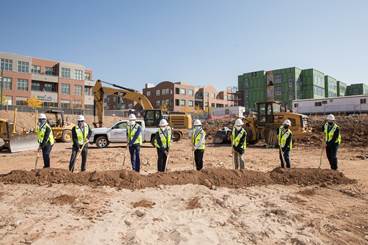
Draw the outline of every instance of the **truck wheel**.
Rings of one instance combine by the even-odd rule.
[[[99,136],[98,138],[97,136],[96,142],[96,146],[99,148],[106,148],[109,144],[109,142],[106,136]]]
[[[63,130],[61,140],[62,142],[67,143],[71,142],[72,138],[72,134],[71,130]]]
[[[172,133],[172,137],[174,142],[179,141],[181,139],[182,135],[179,133],[181,132],[175,131],[173,132]]]

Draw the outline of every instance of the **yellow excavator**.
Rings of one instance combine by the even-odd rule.
[[[146,128],[158,128],[159,121],[164,118],[168,120],[169,124],[173,129],[173,136],[174,140],[178,141],[182,138],[184,134],[183,130],[192,128],[192,119],[190,114],[182,113],[171,113],[165,112],[159,109],[154,109],[151,103],[148,98],[144,95],[135,90],[111,83],[99,80],[97,80],[95,85],[93,89],[94,99],[94,119],[97,115],[97,122],[95,119],[94,126],[97,127],[102,127],[104,122],[104,96],[109,95],[118,95],[123,99],[135,102],[141,106],[143,110],[143,116]],[[104,87],[103,84],[109,85]]]
[[[285,120],[289,119],[292,124],[291,129],[293,133],[293,139],[296,140],[304,135],[309,131],[310,131],[308,123],[308,116],[301,114],[290,112],[288,112],[284,106],[280,102],[276,101],[269,101],[265,102],[259,102],[256,104],[257,108],[257,115],[250,115],[245,118],[244,119],[245,128],[247,132],[247,141],[249,144],[253,144],[257,143],[260,139],[264,139],[267,145],[274,146],[278,145],[277,138],[277,128],[279,128]]]

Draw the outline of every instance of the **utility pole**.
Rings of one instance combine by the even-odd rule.
[[[1,79],[0,94],[0,98],[1,108],[0,108],[2,111],[3,107],[3,66],[1,69],[1,73],[0,77],[1,75]]]

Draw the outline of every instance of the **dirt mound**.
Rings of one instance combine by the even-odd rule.
[[[290,185],[290,184],[307,185],[330,184],[344,184],[353,183],[354,181],[345,177],[342,173],[326,169],[296,168],[289,170],[278,168],[270,172],[262,172],[247,170],[235,170],[220,168],[210,168],[199,171],[188,170],[184,171],[177,171],[165,173],[156,173],[144,176],[131,171],[123,170],[92,172],[86,172],[72,173],[63,169],[42,169],[36,177],[35,171],[14,170],[7,174],[0,175],[0,182],[7,184],[17,183],[22,184],[34,184],[45,185],[54,183],[59,184],[71,184],[95,186],[107,186],[124,188],[129,189],[140,189],[148,187],[157,187],[161,185],[174,185],[195,184],[204,185],[210,188],[215,186],[233,188],[239,188],[243,187],[275,184]]]
[[[61,195],[51,199],[50,202],[51,204],[60,205],[64,205],[71,204],[75,201],[76,197],[75,196],[67,195]]]
[[[137,202],[133,202],[132,205],[135,208],[139,207],[148,208],[154,208],[152,207],[156,204],[154,202],[147,200],[143,199],[143,200]]]

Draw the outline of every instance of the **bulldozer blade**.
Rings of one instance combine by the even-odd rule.
[[[33,150],[37,150],[38,148],[37,138],[35,134],[28,134],[26,135],[19,135],[13,136],[10,138],[9,145],[9,149],[11,153],[24,151]]]

